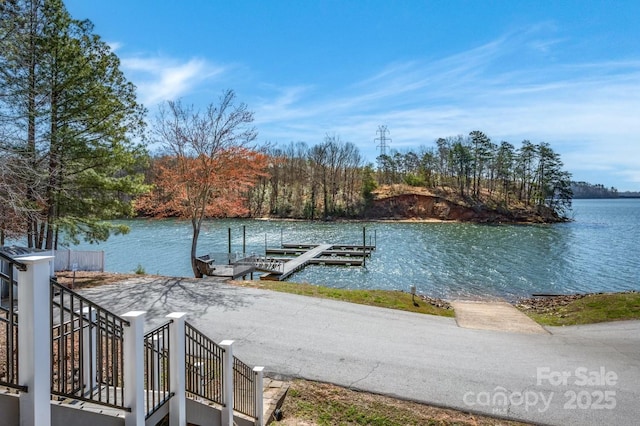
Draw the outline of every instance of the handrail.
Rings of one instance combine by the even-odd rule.
[[[166,403],[175,394],[170,389],[170,360],[169,356],[170,346],[170,325],[173,321],[170,320],[150,331],[144,335],[144,361],[145,375],[144,384],[146,396],[146,418],[148,418]]]
[[[26,270],[26,265],[19,262],[7,255],[0,252],[0,260],[8,266],[6,273],[0,267],[0,292],[6,285],[7,291],[7,298],[4,305],[0,294],[0,385],[10,387],[25,392],[29,391],[26,386],[20,385],[19,376],[19,357],[18,336],[19,332],[18,323],[17,306],[15,301],[14,286],[17,282],[14,276],[14,267],[20,270]]]
[[[14,265],[19,271],[26,271],[27,269],[27,265],[19,261],[4,253],[0,252],[0,260],[3,260],[9,263]],[[2,275],[4,276],[3,272]]]
[[[242,260],[243,261],[254,266],[258,270],[274,273],[283,273],[286,260],[279,258],[253,255]]]
[[[51,333],[51,393],[64,398],[71,398],[122,409],[128,410],[124,403],[123,350],[123,329],[130,323],[125,320],[58,283],[55,279],[51,279],[51,307],[50,311],[52,328]]]
[[[255,407],[256,385],[255,374],[252,368],[234,356],[233,365],[234,375],[234,409],[242,413],[251,417],[255,417],[256,408]]]
[[[201,398],[224,406],[223,381],[223,364],[222,364],[224,349],[212,340],[188,323],[185,323],[186,365],[186,392],[197,398]]]

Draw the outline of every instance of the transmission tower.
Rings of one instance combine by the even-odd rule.
[[[380,148],[380,156],[386,155],[387,143],[392,141],[391,138],[386,137],[389,132],[386,125],[380,125],[375,134],[380,135],[374,139],[378,143],[377,148]]]

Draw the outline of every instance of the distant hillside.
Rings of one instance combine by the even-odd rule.
[[[571,188],[573,192],[573,199],[594,199],[615,198],[619,197],[618,191],[615,187],[607,188],[600,184],[592,184],[585,182],[575,182],[571,181]]]
[[[571,188],[573,192],[573,199],[597,199],[620,198],[640,198],[640,192],[630,192],[632,191],[619,192],[615,187],[607,188],[600,184],[592,184],[585,182],[575,182],[571,181]]]
[[[619,192],[618,194],[619,198],[640,198],[640,192],[624,191],[626,192]]]

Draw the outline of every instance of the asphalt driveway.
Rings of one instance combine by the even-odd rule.
[[[132,310],[147,310],[147,329],[160,324],[169,312],[188,312],[188,321],[217,341],[228,339],[235,340],[235,354],[249,364],[265,366],[267,371],[278,375],[311,379],[422,402],[545,424],[570,425],[636,425],[640,414],[640,320],[584,326],[547,328],[551,334],[523,334],[461,328],[452,319],[228,285],[224,281],[145,277],[140,279],[82,290],[81,294],[119,314]]]

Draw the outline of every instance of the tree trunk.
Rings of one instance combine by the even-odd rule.
[[[191,248],[191,263],[193,272],[195,278],[202,278],[203,276],[199,270],[196,262],[197,244],[201,226],[201,221],[196,219],[192,219],[192,226],[193,230]]]
[[[27,136],[27,154],[33,171],[37,170],[36,145],[36,69],[36,43],[35,45],[36,10],[35,1],[32,6],[30,18],[30,24],[29,57],[27,115],[28,113]],[[37,240],[36,236],[37,230],[37,223],[32,223],[36,220],[28,220],[27,243],[29,248],[36,248]],[[34,204],[36,200],[35,187],[35,179],[27,187],[27,201]]]
[[[45,240],[45,249],[53,249],[54,226],[54,220],[56,216],[56,205],[55,194],[57,190],[58,175],[60,171],[58,154],[59,155],[57,117],[58,113],[57,108],[57,93],[53,90],[51,94],[50,131],[49,178],[47,194],[46,220],[47,226]]]

